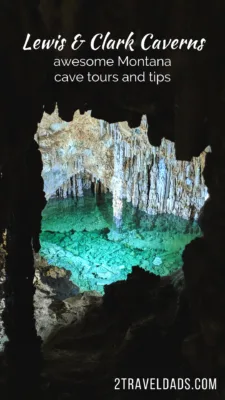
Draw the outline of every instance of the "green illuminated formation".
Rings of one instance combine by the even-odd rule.
[[[75,199],[50,199],[43,213],[42,233],[41,237],[42,247],[42,254],[50,264],[63,267],[71,271],[72,275],[71,279],[80,287],[81,291],[88,290],[94,290],[104,293],[104,285],[120,280],[125,280],[132,267],[137,265],[160,276],[166,276],[182,266],[181,254],[185,246],[195,237],[201,235],[197,224],[171,215],[159,215],[151,216],[134,208],[124,201],[122,225],[118,230],[113,221],[112,198],[110,194],[95,196],[87,191],[83,198]]]

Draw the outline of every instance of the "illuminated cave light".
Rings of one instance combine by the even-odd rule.
[[[172,215],[149,215],[133,207],[124,200],[114,197],[109,193],[93,196],[91,190],[84,189],[84,196],[80,198],[57,198],[49,200],[43,213],[41,242],[42,246],[41,253],[50,264],[65,268],[71,271],[71,279],[82,291],[95,290],[104,294],[104,286],[120,280],[126,280],[128,274],[132,271],[132,267],[138,265],[145,270],[161,276],[166,276],[182,266],[182,253],[185,245],[201,234],[197,224]]]

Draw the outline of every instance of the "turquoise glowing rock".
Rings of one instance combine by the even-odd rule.
[[[155,257],[154,261],[153,259],[153,264],[154,266],[158,266],[162,264],[162,259],[161,258],[157,256],[158,257]]]

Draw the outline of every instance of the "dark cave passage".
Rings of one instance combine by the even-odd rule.
[[[167,214],[149,215],[135,208],[124,200],[123,205],[122,223],[120,227],[116,226],[113,217],[112,197],[110,193],[93,195],[92,190],[84,190],[84,197],[63,199],[57,198],[50,199],[43,213],[41,241],[42,248],[41,253],[50,264],[65,268],[71,271],[71,278],[74,283],[79,286],[81,291],[94,290],[104,293],[104,286],[114,282],[127,279],[127,274],[131,272],[133,266],[137,265],[145,270],[161,276],[168,276],[182,266],[182,253],[186,245],[196,237],[200,235],[200,230],[196,222],[192,222],[176,216]]]

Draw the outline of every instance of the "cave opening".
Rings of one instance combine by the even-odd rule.
[[[224,94],[225,82],[224,76],[225,1],[219,0],[215,3],[191,0],[150,2],[146,0],[98,1],[75,0],[69,1],[3,1],[1,17],[2,39],[1,43],[2,67],[1,81],[0,210],[0,303],[2,314],[0,321],[0,361],[0,391],[2,399],[60,399],[106,398],[112,400],[137,398],[197,400],[224,398],[225,334],[224,202],[225,184]],[[165,279],[136,266],[125,280],[106,285],[104,296],[96,292],[77,293],[64,269],[41,264],[38,253],[40,249],[41,214],[47,198],[49,205],[57,200],[59,207],[70,202],[66,187],[78,178],[81,190],[84,171],[89,172],[110,198],[110,206],[115,212],[116,232],[122,233],[126,202],[137,211],[135,228],[143,225],[138,212],[156,219],[169,215],[189,221],[185,233],[189,235],[191,224],[199,218],[202,234],[185,247],[182,257],[183,269]],[[93,67],[93,74],[118,74],[119,81],[102,84],[88,81],[89,66],[54,66],[54,59],[75,59],[109,58],[116,62],[130,54],[122,50],[93,53],[89,45],[93,35],[109,31],[114,39],[125,38],[133,31],[135,36],[135,50],[131,55],[136,61],[144,58],[140,44],[145,36],[151,34],[168,44],[170,39],[187,37],[199,40],[206,38],[207,42],[202,51],[194,50],[148,49],[148,58],[171,59],[171,66],[153,66],[157,77],[168,71],[172,82],[123,82],[123,74],[143,77],[150,67],[141,65]],[[48,51],[25,51],[21,48],[28,33],[35,39],[57,38],[59,33],[67,38],[68,46],[60,54],[53,48]],[[195,386],[195,380],[217,377],[218,384],[215,391]],[[70,45],[74,35],[80,31],[87,43],[75,54]],[[45,130],[43,124],[33,140],[44,111],[50,118]],[[89,109],[98,121],[86,114],[70,123],[76,110],[82,114]],[[56,82],[55,73],[75,78],[67,82]],[[56,103],[62,120],[50,120]],[[83,197],[77,195],[76,207],[89,198],[83,188]],[[181,390],[176,383],[188,379],[189,386]],[[1,346],[3,328],[8,341]],[[92,200],[94,206],[100,191],[99,186]],[[148,127],[141,121],[142,115],[147,115]],[[163,390],[165,378],[171,390]],[[127,389],[126,382],[134,386],[135,391]],[[147,140],[156,148],[144,147]],[[52,199],[59,190],[63,197]],[[212,152],[202,151],[210,145]],[[95,191],[94,181],[89,190]],[[81,83],[81,75],[88,78]]]
[[[197,221],[200,210],[207,196],[207,191],[201,173],[201,169],[204,162],[205,153],[189,162],[180,162],[176,160],[174,148],[171,142],[165,140],[157,150],[151,146],[147,139],[147,123],[144,116],[139,128],[131,129],[123,123],[111,124],[92,118],[90,112],[83,115],[75,113],[72,123],[67,123],[59,119],[57,107],[52,115],[45,114],[38,128],[36,139],[39,143],[44,164],[43,175],[45,190],[48,201],[42,215],[41,254],[50,265],[64,268],[70,272],[72,282],[78,286],[81,292],[94,290],[104,295],[104,287],[114,282],[126,280],[133,267],[137,265],[144,270],[160,276],[169,276],[182,267],[182,254],[186,245],[201,234]]]

